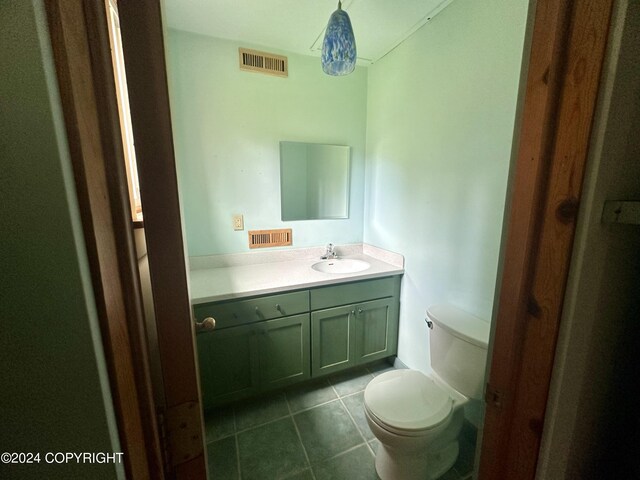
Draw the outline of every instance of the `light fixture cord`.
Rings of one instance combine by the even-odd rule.
[[[339,0],[338,5],[338,10],[341,10],[341,0]]]

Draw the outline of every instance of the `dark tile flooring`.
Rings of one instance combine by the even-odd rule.
[[[297,480],[361,480],[378,479],[373,462],[378,443],[368,426],[364,414],[363,404],[364,388],[375,375],[392,368],[388,363],[383,362],[368,367],[354,370],[290,388],[286,390],[208,412],[205,418],[210,480],[276,480],[280,479]],[[458,480],[471,478],[474,458],[474,446],[463,438],[460,443],[460,455],[454,467],[441,478],[445,480]]]

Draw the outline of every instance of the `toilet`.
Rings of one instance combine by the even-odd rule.
[[[387,372],[375,377],[365,389],[364,398],[365,415],[372,432],[380,442],[375,461],[376,470],[381,480],[433,480],[447,472],[454,464],[458,455],[458,438],[464,419],[464,405],[471,399],[480,399],[482,394],[490,323],[450,305],[436,305],[428,309],[430,332],[430,355],[433,372],[428,375],[416,370],[400,369]]]

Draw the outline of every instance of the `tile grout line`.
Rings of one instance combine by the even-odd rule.
[[[233,415],[234,433],[234,437],[236,449],[236,460],[238,472],[238,480],[242,480],[241,464],[240,459],[240,453],[238,435],[237,429],[236,412],[236,408],[234,404],[233,409]]]
[[[326,405],[339,399],[340,397],[336,395],[336,398],[331,399],[327,401],[320,403],[311,407],[308,407],[295,411],[295,414],[303,413],[318,407]],[[292,414],[294,414],[293,412],[292,410]]]
[[[370,452],[374,458],[375,460],[376,454],[371,446],[371,442],[367,442],[366,445]]]
[[[332,383],[331,386],[338,397],[341,403],[347,412],[352,421],[355,425],[357,430],[360,434],[364,441],[365,445],[375,459],[376,455],[371,446],[369,442],[361,431],[359,427],[353,418],[351,413],[342,400],[343,396],[340,396]],[[346,395],[344,397],[355,395],[365,390],[361,390],[356,392]],[[376,377],[366,368],[364,369],[374,378]],[[364,403],[363,406],[364,409]]]
[[[355,421],[351,413],[344,403],[341,396],[340,396],[339,400],[346,412],[349,417],[356,428],[357,431],[363,440],[365,445],[369,444],[368,443],[368,442],[364,435]]]
[[[291,420],[293,424],[301,446],[311,474],[312,480],[316,480],[315,474],[312,467],[311,468],[311,463],[307,452],[301,437],[301,435],[296,422],[295,421],[287,395],[285,391],[285,399]]]
[[[236,433],[244,433],[251,430],[268,425],[275,422],[285,419],[290,416],[290,413],[289,413],[270,420],[265,422],[254,425],[237,431]]]

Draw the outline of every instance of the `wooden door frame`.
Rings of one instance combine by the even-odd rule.
[[[510,202],[505,219],[505,235],[501,253],[502,269],[494,315],[495,329],[486,395],[486,408],[480,460],[479,479],[531,479],[535,477],[551,377],[585,169],[614,0],[537,0],[531,36],[531,47],[516,158],[512,173]]]
[[[203,424],[181,228],[171,129],[168,109],[150,112],[145,106],[150,105],[136,73],[140,69],[127,63],[128,81],[142,196],[146,201],[144,208],[147,249],[160,351],[164,398],[154,399],[145,322],[129,200],[105,2],[92,0],[45,0],[50,34],[93,285],[126,475],[132,479],[165,478],[206,478]],[[146,30],[135,23],[144,11],[140,6],[159,8],[156,2],[121,2],[120,8],[127,12],[127,27],[122,26],[123,36],[133,28],[141,28],[142,39]],[[150,69],[150,64],[164,72],[164,52],[161,40],[157,45],[156,54],[137,58],[132,53],[127,60]],[[141,128],[150,113],[153,117],[155,130]],[[151,32],[162,35],[159,22]]]
[[[153,408],[137,281],[130,226],[124,216],[128,214],[128,202],[124,202],[124,172],[113,159],[122,160],[114,91],[103,49],[108,43],[105,24],[100,28],[101,14],[91,0],[49,0],[47,9],[81,208],[121,438],[130,478],[173,476],[177,478],[202,478],[206,475],[194,340],[188,293],[168,95],[160,0],[120,1],[119,8],[148,244],[149,259],[159,336],[174,341],[160,345],[162,364],[166,408],[200,433],[181,439],[192,447],[185,460],[174,469],[155,475],[163,466],[153,465],[161,447],[151,412]],[[613,0],[537,0],[516,159],[514,163],[505,228],[495,328],[479,474],[481,479],[514,479],[534,477],[581,189]],[[94,83],[81,82],[74,73],[76,56],[81,58],[80,68]],[[74,28],[67,15],[82,21]],[[138,441],[144,441],[145,449],[135,448]]]
[[[46,11],[76,188],[105,356],[125,469],[128,478],[160,478],[164,476],[163,457],[152,392],[138,270],[133,236],[119,119],[104,3],[79,0],[46,0]]]

